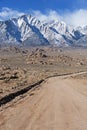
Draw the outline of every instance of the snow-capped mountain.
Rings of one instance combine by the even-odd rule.
[[[62,21],[53,21],[49,23],[44,23],[44,24],[35,18],[30,15],[24,15],[18,18],[14,18],[6,21],[1,21],[0,24],[0,44],[17,44],[34,45],[47,45],[52,44],[50,45],[65,46],[69,46],[78,45],[74,43],[76,43],[80,44],[77,42],[81,40],[79,39],[85,39],[83,38],[87,36],[87,26],[86,26],[83,28],[80,27],[74,28],[73,27],[68,25]]]
[[[43,44],[41,45],[46,44],[50,43],[47,40],[40,31],[37,27],[39,23],[39,21],[34,18],[30,16],[25,15],[23,16],[22,16],[16,19],[16,18],[6,21],[0,22],[0,43],[8,43],[13,44],[11,43],[16,44],[23,43],[24,41],[28,41],[28,44],[34,45],[34,44],[38,45]]]

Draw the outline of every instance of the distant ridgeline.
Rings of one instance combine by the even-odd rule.
[[[30,15],[23,15],[23,16],[16,18],[11,19],[6,21],[0,21],[0,45],[25,45],[29,46],[49,45],[54,45],[60,47],[77,46],[87,46],[87,26],[86,26],[83,28],[79,27],[75,28],[61,21],[53,21],[49,23],[44,23],[44,24],[35,18]]]

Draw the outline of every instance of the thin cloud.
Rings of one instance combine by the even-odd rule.
[[[87,10],[83,9],[79,9],[79,10],[73,12],[69,12],[64,14],[63,17],[66,23],[70,24],[76,27],[77,26],[82,26],[82,27],[87,25]]]
[[[41,12],[37,10],[38,11],[32,11],[32,15],[33,15],[41,21],[44,22],[48,22],[54,20],[61,20],[62,18],[62,16],[61,16],[54,10],[45,11],[47,12],[44,14]]]
[[[58,12],[54,10],[48,10],[44,13],[40,12],[42,11],[36,10],[30,11],[26,11],[27,13],[28,15],[28,13],[31,14],[41,21],[44,22],[49,22],[54,20],[57,21],[63,21],[70,25],[72,25],[76,27],[78,26],[82,26],[82,27],[86,25],[87,25],[87,9],[78,9],[80,10],[76,10],[72,12],[71,12],[68,10],[67,10],[63,12],[60,11]],[[14,17],[18,17],[25,14],[24,12],[20,12],[16,10],[11,9],[6,7],[4,7],[0,12],[0,20],[6,20]]]
[[[5,7],[4,6],[0,12],[0,19],[1,21],[6,20],[12,18],[18,17],[24,14],[23,12],[18,12],[20,11],[15,10]]]
[[[61,20],[65,22],[70,25],[72,25],[76,27],[78,26],[82,26],[82,27],[86,25],[87,25],[87,10],[83,9],[81,9],[71,12],[66,10],[65,12],[60,13],[54,10],[52,10],[46,11],[48,12],[44,14],[39,11],[32,11],[33,13],[32,14],[38,18],[40,20],[46,22],[53,20],[57,20],[61,21]]]

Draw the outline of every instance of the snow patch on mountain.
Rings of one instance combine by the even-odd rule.
[[[33,17],[30,15],[24,15],[17,18],[15,18],[5,21],[1,21],[0,24],[0,43],[13,44],[19,44],[35,45],[47,45],[52,44],[50,45],[65,46],[72,46],[76,44],[74,43],[78,43],[79,45],[78,41],[83,38],[83,39],[87,39],[83,37],[85,36],[86,38],[87,34],[87,26],[83,27],[85,28],[79,27],[75,28],[72,26],[66,24],[65,22],[56,20],[57,21],[52,21],[48,23],[44,23],[39,21],[39,20],[34,17]]]

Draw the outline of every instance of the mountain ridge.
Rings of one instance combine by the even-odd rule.
[[[73,28],[75,27],[66,24],[65,22],[61,21],[54,21],[50,23],[44,23],[34,17],[30,15],[23,15],[17,18],[13,18],[5,21],[0,21],[0,44],[7,44],[5,45],[14,44],[29,45],[33,46],[40,45],[50,45],[63,46],[67,47],[68,46],[79,46],[79,42],[80,42],[80,46],[82,46],[87,45],[87,41],[85,40],[87,35],[87,26],[83,27],[85,28],[79,27]],[[79,41],[84,41],[86,43],[84,44]]]

